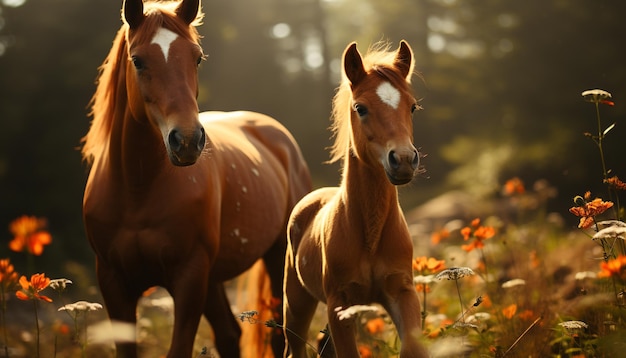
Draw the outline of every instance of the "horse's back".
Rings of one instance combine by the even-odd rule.
[[[288,181],[290,201],[290,207],[294,206],[303,196],[310,192],[312,187],[309,169],[298,145],[292,135],[280,122],[269,116],[260,113],[247,111],[237,111],[229,112],[210,111],[200,113],[200,119],[208,135],[213,142],[219,142],[223,145],[235,145],[241,149],[242,140],[251,143],[258,151],[268,150],[284,169],[288,175]],[[217,129],[226,130],[229,134],[220,133],[226,137],[213,137],[212,130]],[[254,154],[248,151],[249,156]]]
[[[280,123],[268,116],[253,112],[240,111],[236,112],[204,112],[199,116],[209,140],[209,150],[203,162],[207,165],[211,165],[222,179],[220,194],[221,200],[220,219],[220,251],[212,273],[213,278],[219,280],[230,279],[249,267],[275,243],[281,245],[283,258],[286,239],[285,224],[294,205],[311,190],[311,181],[307,165],[297,144],[290,133]]]

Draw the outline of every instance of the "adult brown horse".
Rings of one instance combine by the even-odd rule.
[[[190,357],[200,318],[203,313],[214,328],[216,348],[222,357],[239,357],[239,338],[241,331],[230,309],[222,282],[239,275],[262,257],[271,280],[273,296],[281,297],[286,241],[286,223],[291,209],[311,188],[309,172],[298,146],[284,127],[270,117],[250,112],[198,112],[197,95],[197,66],[203,58],[196,28],[202,16],[198,0],[167,3],[126,0],[123,6],[123,24],[103,65],[92,104],[93,122],[84,140],[83,155],[92,165],[85,191],[83,207],[87,236],[96,255],[98,281],[111,320],[136,323],[136,305],[143,292],[151,286],[164,286],[173,298],[175,315],[172,339],[168,357]],[[116,345],[118,356],[133,357],[137,355],[137,344],[120,344]],[[285,338],[278,337],[275,349],[281,353]]]
[[[348,318],[338,315],[350,307],[363,304],[380,303],[391,316],[402,342],[400,357],[427,357],[426,352],[417,339],[421,335],[420,306],[413,282],[412,267],[413,246],[407,225],[398,202],[397,186],[411,182],[418,168],[419,154],[413,144],[412,113],[419,107],[409,87],[414,65],[412,51],[406,42],[402,41],[397,52],[383,50],[372,51],[363,59],[354,43],[348,46],[343,56],[343,80],[333,102],[333,126],[335,137],[331,161],[343,160],[341,187],[318,189],[303,198],[293,210],[288,225],[288,246],[286,256],[284,305],[284,322],[288,348],[284,354],[293,357],[306,357],[305,344],[300,337],[306,337],[312,317],[319,300],[326,303],[330,332],[337,356],[343,358],[359,357],[355,339],[355,323],[354,316]]]

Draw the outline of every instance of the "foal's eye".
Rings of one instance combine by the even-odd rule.
[[[132,56],[132,58],[131,59],[134,66],[137,70],[142,70],[144,67],[144,65],[142,61],[136,56]]]
[[[197,65],[200,65],[203,59],[203,56],[199,56],[197,59]]]
[[[413,113],[417,110],[422,108],[421,107],[415,103],[414,103],[411,108],[411,113]]]
[[[367,109],[364,105],[358,103],[354,105],[354,110],[357,112],[360,117],[363,117],[367,115],[368,114],[368,110]]]

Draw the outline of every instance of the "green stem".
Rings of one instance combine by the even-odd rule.
[[[426,293],[427,288],[426,284],[423,284],[423,302],[422,321],[422,330],[424,330],[426,317],[427,315],[426,311],[427,299],[427,291]]]
[[[458,282],[458,278],[456,281],[455,279],[456,289],[457,287],[457,292],[459,297],[461,308],[461,316],[463,324],[465,322],[463,312],[464,314],[464,306],[462,300],[461,293],[460,295],[460,290]]]
[[[605,181],[608,177],[608,174],[606,168],[602,144],[604,136],[602,129],[600,116],[599,109],[599,102],[595,102],[596,113],[598,128],[598,137],[597,144],[599,149],[601,160],[602,167],[603,171],[603,178]]]
[[[2,327],[3,331],[4,341],[4,345],[5,357],[9,358],[8,345],[8,337],[6,325],[6,307],[5,292],[5,288],[4,284],[0,284],[0,295],[2,315],[1,322]]]
[[[36,332],[36,357],[39,358],[40,356],[40,332],[38,320],[37,301],[33,299],[34,307],[35,320]]]

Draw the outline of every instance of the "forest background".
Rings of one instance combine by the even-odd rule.
[[[604,187],[600,180],[602,169],[593,142],[582,133],[597,131],[593,106],[583,101],[580,92],[597,87],[611,92],[616,106],[603,108],[604,124],[617,123],[605,143],[606,161],[614,174],[625,178],[624,147],[626,131],[626,2],[615,0],[257,0],[203,0],[204,24],[199,29],[207,59],[200,68],[200,110],[254,110],[276,117],[295,135],[311,168],[315,187],[338,184],[339,167],[322,163],[328,158],[331,100],[340,75],[340,57],[347,44],[357,40],[361,53],[378,40],[389,40],[394,49],[402,38],[411,43],[422,78],[414,77],[414,89],[424,109],[415,116],[415,143],[424,154],[425,174],[400,192],[405,211],[451,190],[461,190],[477,201],[496,197],[503,182],[514,175],[529,183],[544,178],[559,191],[551,209],[566,212],[572,197],[588,190],[600,194]],[[37,262],[38,269],[52,277],[61,276],[72,263],[93,267],[93,256],[84,234],[81,213],[82,196],[88,170],[77,149],[89,126],[88,107],[98,70],[120,25],[121,0],[0,0],[0,226],[5,225],[4,237],[10,241],[9,222],[23,214],[46,217],[54,242]],[[24,257],[0,244],[0,257],[8,257],[19,266]],[[575,229],[578,218],[568,217],[568,225]]]

